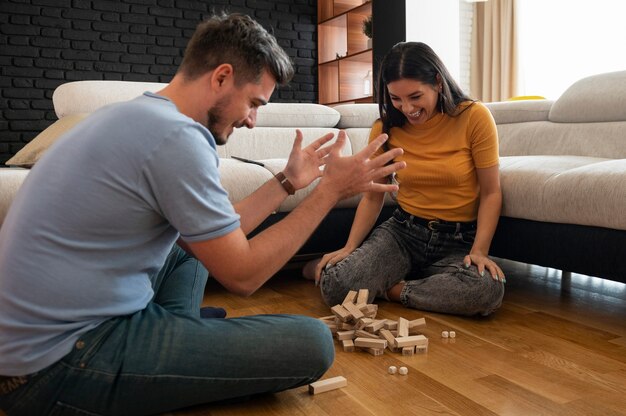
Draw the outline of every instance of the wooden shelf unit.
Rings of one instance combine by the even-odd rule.
[[[372,65],[373,55],[372,42],[363,34],[362,27],[363,21],[372,14],[372,1],[352,0],[318,0],[318,97],[319,103],[329,105],[347,102],[373,102],[373,69]]]

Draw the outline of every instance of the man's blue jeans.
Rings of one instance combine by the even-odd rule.
[[[229,319],[199,319],[199,311],[208,274],[197,261],[175,246],[155,282],[155,298],[145,309],[134,314],[110,319],[80,338],[72,352],[57,363],[29,377],[28,383],[0,399],[0,407],[10,415],[148,415],[208,402],[247,397],[255,394],[281,391],[310,383],[321,377],[334,361],[334,347],[330,330],[317,319],[292,315],[261,315]]]

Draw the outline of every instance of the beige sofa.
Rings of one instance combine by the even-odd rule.
[[[626,258],[626,101],[626,71],[585,78],[574,84],[556,101],[512,101],[487,104],[496,120],[500,139],[501,177],[504,200],[502,215],[492,248],[492,255],[626,282],[626,264],[618,260]],[[314,104],[270,104],[259,111],[257,128],[237,130],[226,145],[219,148],[223,184],[233,201],[242,199],[284,167],[297,128],[302,129],[306,144],[326,133],[345,129],[350,139],[343,154],[353,154],[367,143],[370,127],[377,117],[377,106],[373,104],[346,104],[332,108]],[[7,163],[25,166],[35,162],[51,141],[99,107],[113,102],[131,99],[146,90],[157,91],[165,84],[110,81],[80,81],[62,85],[54,92],[53,103],[59,120]],[[313,254],[341,247],[346,240],[359,197],[340,202],[301,250],[300,254]],[[16,190],[28,173],[27,168],[0,168],[0,225]],[[312,189],[313,185],[288,198],[258,229],[264,228],[285,216]],[[395,205],[389,197],[379,221],[389,216]],[[263,165],[235,160],[233,156],[252,160]]]

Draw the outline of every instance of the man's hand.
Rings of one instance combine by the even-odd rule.
[[[303,139],[302,131],[296,129],[296,137],[286,166],[283,172],[288,180],[292,183],[296,190],[301,189],[307,186],[316,179],[322,175],[321,167],[325,164],[325,159],[331,150],[331,146],[321,147],[334,137],[333,133],[328,133],[315,141],[303,149],[301,148]]]
[[[396,162],[388,164],[391,160],[403,154],[403,150],[399,148],[392,149],[370,160],[370,158],[382,145],[388,138],[386,134],[382,134],[375,139],[366,147],[355,155],[343,158],[339,152],[346,142],[346,133],[341,130],[335,143],[330,146],[322,179],[318,187],[323,187],[326,192],[333,193],[338,196],[338,201],[364,192],[395,192],[399,189],[396,184],[380,183],[374,182],[378,179],[383,178],[405,167],[406,162]]]

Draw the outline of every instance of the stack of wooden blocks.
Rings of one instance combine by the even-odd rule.
[[[426,352],[428,348],[428,339],[418,331],[427,324],[424,318],[416,319],[410,321],[401,317],[396,321],[387,319],[375,319],[378,309],[377,305],[367,303],[369,295],[368,289],[361,289],[358,291],[352,290],[346,296],[343,302],[330,308],[333,315],[320,318],[330,329],[338,341],[342,343],[344,351],[351,352],[358,348],[362,349],[376,356],[384,354],[385,349],[395,352],[400,352],[404,355],[412,355],[418,352]]]

